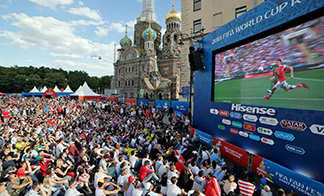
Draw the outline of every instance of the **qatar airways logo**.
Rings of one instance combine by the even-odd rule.
[[[253,114],[263,114],[263,115],[265,114],[270,116],[274,116],[276,113],[275,109],[269,108],[253,107],[247,106],[243,106],[240,104],[232,104],[232,105],[231,109],[235,111],[248,113]]]

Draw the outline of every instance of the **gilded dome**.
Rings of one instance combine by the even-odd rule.
[[[143,33],[142,35],[144,39],[148,39],[155,40],[157,36],[155,30],[152,29],[150,25]]]
[[[181,13],[175,10],[174,7],[174,5],[172,11],[169,12],[166,16],[166,21],[170,19],[177,19],[181,21]]]
[[[127,35],[127,33],[120,41],[121,48],[122,47],[131,46],[132,45],[132,41],[131,40]]]

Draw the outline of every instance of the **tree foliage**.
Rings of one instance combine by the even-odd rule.
[[[91,89],[99,93],[103,93],[104,89],[109,89],[112,77],[113,76],[104,76],[100,78],[95,76],[90,77],[87,72],[83,71],[66,71],[62,69],[56,69],[45,67],[41,67],[39,68],[31,66],[27,67],[19,67],[16,65],[11,67],[4,67],[0,66],[0,92],[9,93],[15,93],[28,92],[35,86],[39,89],[45,86],[48,88],[53,88],[57,85],[60,90],[61,88],[65,89],[69,85],[72,90],[75,91],[81,85],[86,81]]]

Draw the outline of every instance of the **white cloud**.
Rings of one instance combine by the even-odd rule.
[[[124,23],[126,24],[120,23],[110,23],[108,27],[96,27],[97,30],[95,32],[97,35],[102,36],[107,36],[110,30],[111,31],[117,31],[119,33],[124,33],[126,29],[125,24],[129,25],[128,26],[128,32],[134,31],[133,30],[133,28],[136,22],[136,20],[132,21],[131,21]]]
[[[102,36],[107,36],[109,31],[109,29],[102,27],[96,27],[97,30],[95,32],[97,35]]]
[[[85,4],[81,1],[78,1],[78,5],[82,6],[83,5]]]
[[[115,30],[120,33],[125,32],[125,26],[120,23],[111,23],[109,29],[111,30]]]
[[[1,8],[7,8],[9,6],[7,5],[0,5]]]
[[[100,60],[100,68],[96,63],[82,64],[85,68],[87,72],[100,75],[108,73],[109,70],[112,73],[113,66],[107,62],[113,62],[114,46],[115,42],[111,42],[110,44],[103,44],[75,35],[75,24],[58,20],[52,17],[47,17],[39,16],[31,17],[23,13],[17,14],[15,13],[1,17],[13,22],[10,24],[19,28],[18,32],[6,31],[0,31],[0,36],[12,40],[11,44],[24,48],[28,48],[33,47],[44,50],[49,51],[51,56],[74,58],[83,58],[85,60],[93,54],[100,54],[105,60]],[[63,66],[64,65],[68,66],[70,64],[65,61],[57,61],[56,63]],[[77,62],[72,64],[77,66]],[[101,67],[105,67],[105,70]]]
[[[30,59],[26,60],[26,62],[33,62],[31,61],[33,60]]]
[[[28,0],[36,4],[44,7],[48,7],[52,9],[55,9],[58,4],[63,5],[69,5],[73,3],[73,0]]]
[[[50,53],[51,56],[62,57],[77,58],[82,58],[85,56],[74,54],[66,54],[68,53],[64,54],[54,53]]]
[[[91,19],[98,20],[102,20],[102,16],[101,18],[100,13],[98,10],[92,10],[88,7],[82,7],[78,8],[71,8],[67,11],[70,13],[76,15],[78,15],[87,17]]]
[[[87,26],[92,25],[96,26],[105,24],[106,23],[108,22],[104,21],[90,21],[92,20],[88,21],[82,20],[78,20],[76,21],[69,21],[69,23],[73,26]]]
[[[113,68],[113,64],[98,60],[99,59],[93,59],[93,61],[85,62],[70,61],[64,60],[55,60],[53,63],[53,67],[65,69],[70,70],[83,70],[87,72],[91,76],[96,76],[113,75],[114,73]]]

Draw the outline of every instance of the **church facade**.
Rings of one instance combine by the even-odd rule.
[[[154,10],[155,4],[155,0],[143,0],[143,9],[140,15],[137,19],[134,28],[134,45],[127,34],[127,26],[125,35],[120,41],[120,48],[118,51],[118,59],[114,66],[114,75],[113,88],[119,90],[122,95],[127,98],[167,99],[179,100],[180,84],[180,49],[179,43],[181,36],[181,14],[175,10],[173,3],[173,9],[167,14],[165,19],[166,23],[166,31],[164,35],[161,34],[162,27],[157,23],[157,16]]]

